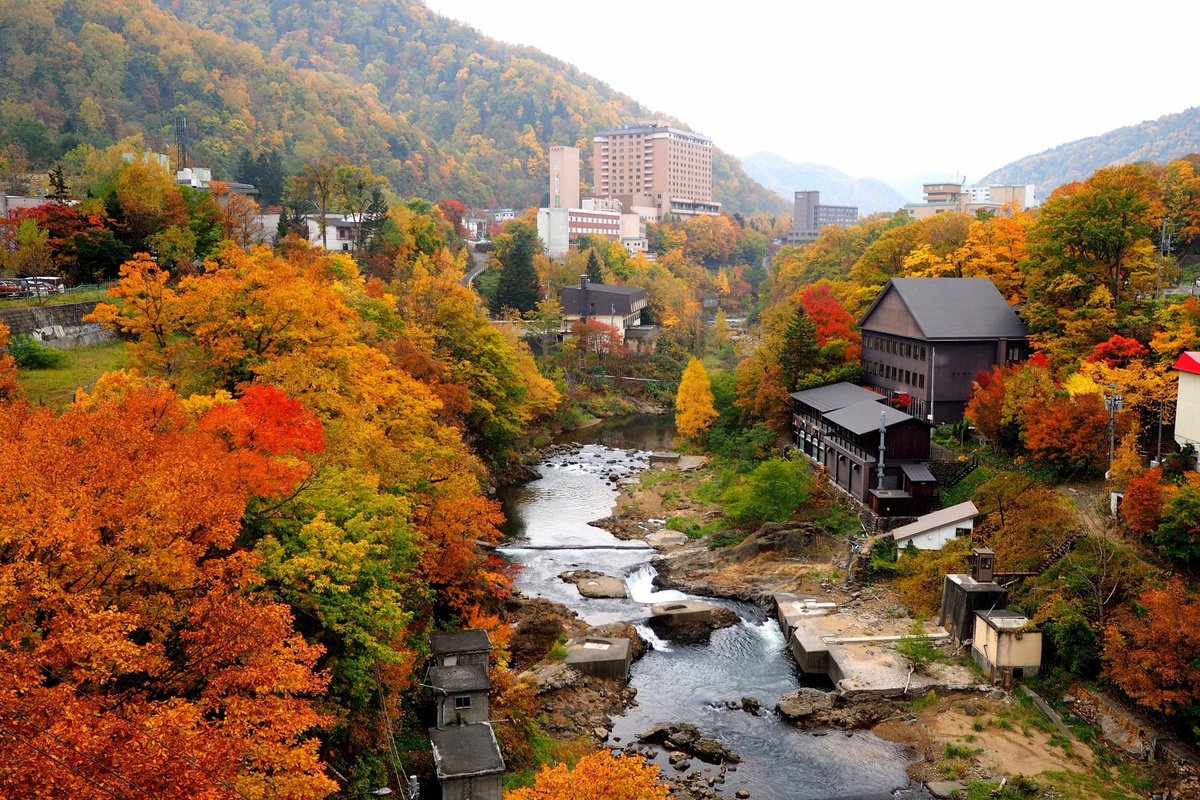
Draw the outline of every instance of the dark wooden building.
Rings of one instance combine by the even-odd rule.
[[[471,664],[482,664],[486,667],[492,647],[488,634],[485,630],[470,629],[462,631],[434,633],[430,635],[430,648],[435,666],[449,667]]]
[[[1026,357],[1028,350],[1025,327],[1016,312],[987,278],[893,278],[885,285],[859,322],[862,332],[862,360],[865,383],[891,397],[904,394],[912,398],[909,414],[938,424],[961,420],[977,374]]]
[[[795,443],[804,453],[825,468],[830,480],[882,516],[913,516],[927,513],[932,507],[937,482],[927,466],[930,452],[930,428],[925,422],[880,402],[884,398],[876,392],[846,383],[839,383],[793,393],[794,406],[793,423]],[[882,476],[879,468],[882,453]]]

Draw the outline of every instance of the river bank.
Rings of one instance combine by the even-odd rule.
[[[681,516],[704,521],[718,516],[719,508],[693,500],[693,489],[707,478],[703,470],[691,473],[667,472],[625,462],[626,457],[596,454],[595,474],[610,492],[608,506],[592,525],[612,534],[612,541],[652,547],[656,586],[710,598],[740,602],[760,611],[752,637],[775,636],[774,646],[783,651],[783,635],[769,617],[776,592],[804,593],[852,612],[873,635],[899,635],[908,632],[913,622],[888,590],[846,588],[837,562],[845,559],[845,545],[811,525],[768,526],[732,547],[710,550],[707,543],[666,528],[669,518]],[[1085,748],[1056,746],[1047,733],[1023,724],[1015,734],[1010,720],[1023,717],[1015,699],[1004,693],[995,697],[941,696],[920,700],[877,700],[849,705],[840,713],[818,713],[798,721],[797,733],[804,748],[831,736],[851,741],[857,730],[869,729],[880,742],[893,742],[902,748],[880,757],[892,759],[914,782],[953,777],[966,779],[1037,772],[1087,769],[1089,754]],[[649,676],[666,662],[662,651],[649,650],[653,664],[635,668],[638,692],[590,679],[561,686],[555,685],[568,670],[548,663],[524,677],[536,683],[556,736],[589,737],[596,745],[638,753],[660,765],[679,797],[717,797],[721,790],[733,793],[737,770],[692,764],[665,749],[653,750],[635,740],[648,716],[638,713],[638,696],[655,687]],[[557,605],[575,621],[563,624],[563,636],[598,630],[588,623],[617,614],[608,600],[583,600],[575,589],[554,576],[561,588],[545,582],[551,576],[543,570],[542,578],[525,587],[566,599]],[[764,705],[754,691],[731,690],[721,696],[718,679],[710,682],[712,712],[700,716],[718,726],[735,714],[744,716],[743,697],[753,706]],[[772,711],[775,701],[800,683],[793,675],[775,686],[760,714],[773,718],[772,725],[792,726]],[[549,458],[553,471],[576,468],[574,445],[561,448]],[[607,566],[613,576],[621,576],[635,561],[613,564],[582,563],[577,550],[569,564],[577,570]],[[723,632],[708,648],[718,650],[726,644]],[[813,762],[812,753],[797,752],[796,760]],[[746,732],[734,729],[727,737],[736,739]],[[890,792],[847,796],[892,796]],[[761,790],[762,783],[742,791]]]

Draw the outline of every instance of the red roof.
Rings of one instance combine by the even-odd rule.
[[[1200,374],[1200,351],[1189,351],[1182,354],[1174,365],[1174,369],[1195,374]]]

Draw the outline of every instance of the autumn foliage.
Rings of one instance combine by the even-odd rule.
[[[304,458],[320,451],[323,437],[315,419],[272,387],[260,386],[240,401],[220,400],[198,412],[169,389],[131,373],[106,378],[99,390],[62,414],[12,404],[3,410],[14,427],[0,446],[0,601],[0,717],[7,736],[0,737],[0,783],[18,796],[134,796],[227,798],[230,794],[322,798],[334,788],[323,769],[312,732],[331,721],[314,704],[329,680],[314,668],[322,652],[293,631],[290,609],[251,588],[260,581],[257,556],[238,547],[243,514],[256,498],[281,498],[310,472]]]
[[[1105,631],[1104,656],[1111,680],[1125,693],[1146,707],[1170,715],[1187,711],[1200,701],[1200,668],[1195,659],[1200,650],[1200,631],[1194,622],[1200,617],[1200,598],[1189,592],[1176,580],[1162,588],[1148,591],[1138,597],[1138,605],[1145,611],[1141,615],[1126,610]]]
[[[714,405],[714,400],[708,376],[704,366],[698,359],[692,358],[682,376],[675,400],[676,410],[676,427],[682,435],[691,439],[699,438],[716,419],[718,415]]]
[[[505,792],[505,800],[666,800],[670,797],[668,785],[660,782],[658,767],[646,765],[641,758],[629,756],[614,756],[606,749],[581,757],[573,769],[561,764],[545,767],[538,773],[533,786]]]

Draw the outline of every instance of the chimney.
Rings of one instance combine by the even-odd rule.
[[[588,318],[588,308],[589,310],[588,294],[589,280],[586,274],[580,276],[580,286],[579,309],[580,318],[581,322],[586,322]]]

